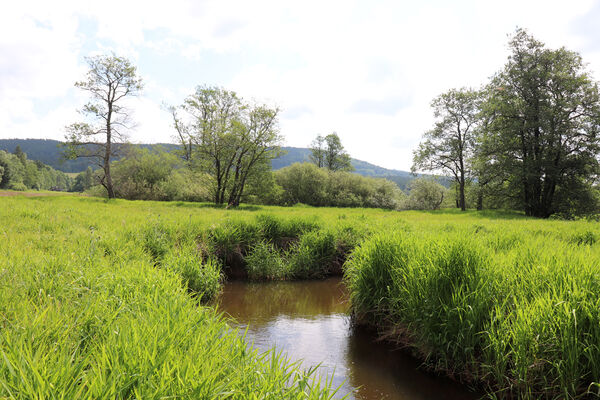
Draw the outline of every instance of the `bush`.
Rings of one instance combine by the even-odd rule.
[[[430,179],[418,178],[409,183],[409,195],[404,208],[419,210],[435,210],[440,208],[447,197],[447,189],[438,183]]]
[[[404,194],[395,183],[382,178],[365,177],[354,173],[339,171],[329,171],[309,163],[296,163],[274,172],[277,184],[283,191],[279,205],[292,205],[300,203],[317,206],[352,207],[368,207],[392,209],[399,208],[404,201]]]

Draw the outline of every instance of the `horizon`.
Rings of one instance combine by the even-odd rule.
[[[77,111],[88,97],[73,86],[88,70],[83,57],[112,52],[130,58],[147,86],[141,96],[131,104],[138,127],[130,136],[133,143],[174,143],[169,114],[163,110],[163,104],[177,105],[199,85],[217,85],[237,92],[240,96],[281,107],[280,125],[285,147],[307,148],[317,135],[337,132],[351,157],[388,169],[408,171],[412,163],[412,153],[424,132],[433,126],[433,113],[428,105],[434,97],[453,87],[478,87],[506,63],[508,36],[520,25],[551,48],[563,47],[579,52],[595,80],[600,79],[600,1],[578,1],[566,7],[561,1],[507,2],[501,6],[470,1],[448,4],[441,1],[413,4],[351,2],[307,3],[292,9],[278,2],[226,5],[211,1],[198,3],[181,0],[172,4],[148,3],[142,7],[114,2],[99,5],[65,1],[58,5],[32,1],[9,6],[0,17],[0,49],[5,56],[0,65],[0,138],[64,140],[64,126],[80,119]],[[120,13],[111,13],[118,6]]]

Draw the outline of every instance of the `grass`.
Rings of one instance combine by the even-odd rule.
[[[221,276],[220,264],[212,257],[202,261],[202,254],[186,240],[196,227],[206,225],[217,217],[224,218],[226,211],[200,210],[193,215],[175,212],[168,218],[156,217],[174,210],[169,204],[152,203],[106,202],[96,199],[65,197],[26,198],[12,197],[0,199],[0,398],[26,399],[204,398],[209,399],[249,399],[253,398],[330,399],[334,393],[329,382],[321,381],[314,372],[287,361],[284,355],[273,352],[261,354],[248,346],[242,333],[231,330],[225,319],[211,308],[199,305],[197,301],[210,296]],[[147,241],[149,229],[169,227],[168,235],[154,237],[155,241]],[[176,241],[175,248],[164,245]]]
[[[346,268],[346,280],[349,287],[355,322],[376,327],[382,336],[408,346],[432,368],[463,380],[485,385],[491,397],[546,398],[576,398],[597,395],[600,375],[600,249],[594,239],[600,232],[597,223],[585,222],[543,221],[530,219],[477,221],[470,217],[454,220],[437,216],[441,229],[431,230],[428,223],[415,224],[405,231],[374,235],[356,250]]]
[[[241,333],[230,330],[225,320],[204,303],[218,295],[224,278],[237,272],[253,280],[283,280],[322,277],[344,271],[355,323],[374,326],[383,338],[408,346],[433,369],[486,388],[492,398],[578,398],[600,394],[600,227],[593,221],[540,221],[509,212],[394,212],[371,209],[254,206],[228,210],[201,204],[128,201],[66,196],[32,197],[0,197],[0,398],[332,398],[334,389],[276,353],[264,355],[248,348]]]

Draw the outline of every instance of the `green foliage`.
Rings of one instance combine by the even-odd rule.
[[[405,196],[393,183],[381,178],[370,178],[347,172],[339,171],[335,172],[320,168],[313,164],[303,163],[284,168],[274,173],[277,184],[282,188],[283,192],[280,205],[289,205],[300,203],[316,206],[357,207],[368,207],[394,209],[401,207]]]
[[[320,168],[325,168],[331,171],[352,171],[354,168],[351,163],[350,157],[345,150],[338,135],[335,132],[324,137],[319,135],[311,144],[311,153],[309,157],[310,161]]]
[[[493,77],[488,86],[483,111],[486,123],[481,133],[479,157],[483,165],[481,180],[495,187],[496,194],[512,200],[513,204],[529,215],[546,218],[555,213],[572,214],[588,214],[590,208],[598,210],[598,201],[591,193],[595,177],[600,169],[597,158],[600,151],[600,138],[597,134],[597,127],[600,116],[600,93],[597,82],[593,80],[579,54],[565,49],[548,49],[524,30],[518,29],[509,42],[511,53],[505,67]]]
[[[261,354],[244,340],[243,334],[232,329],[225,319],[211,308],[200,306],[194,296],[213,296],[218,265],[210,260],[198,263],[200,257],[191,245],[203,227],[209,227],[211,222],[228,214],[226,210],[188,208],[165,203],[115,201],[107,202],[92,198],[62,196],[41,198],[0,198],[0,277],[0,355],[0,394],[7,398],[69,399],[181,398],[280,399],[331,399],[335,392],[311,370],[304,371],[274,350]],[[146,234],[154,243],[164,240],[163,265],[156,267],[154,258],[143,250]],[[157,223],[155,233],[146,233],[142,228],[159,214],[170,217]]]
[[[419,210],[435,210],[440,208],[448,197],[447,193],[447,189],[438,183],[429,179],[419,178],[412,181],[409,186],[410,192],[407,200],[405,204],[405,208]]]
[[[245,259],[247,263],[247,269],[249,278],[253,280],[277,280],[289,277],[289,264],[285,261],[272,243],[267,241],[260,241],[254,245]]]
[[[177,157],[161,148],[157,148],[151,151],[147,149],[130,148],[127,157],[112,163],[112,176],[115,193],[119,198],[134,199],[148,199],[161,200],[165,197],[161,192],[161,186],[166,184],[170,178],[174,169],[178,167],[180,162]]]
[[[75,178],[72,186],[70,190],[74,192],[83,192],[91,188],[94,184],[94,176],[92,168],[88,167],[86,170],[78,174]]]
[[[458,187],[459,194],[458,199],[459,206],[463,212],[466,208],[465,199],[465,186],[471,174],[470,162],[474,151],[476,127],[479,121],[479,99],[481,95],[472,89],[452,89],[447,92],[435,98],[431,105],[434,110],[434,115],[437,119],[433,129],[425,133],[424,140],[415,151],[412,170],[442,171],[450,173]]]
[[[0,150],[0,188],[23,191],[31,189],[38,190],[48,190],[65,191],[69,190],[72,184],[72,180],[65,173],[53,169],[39,162],[28,160],[26,154],[22,152],[18,155],[7,153]]]
[[[194,94],[187,97],[180,109],[186,116],[179,117],[175,108],[171,109],[176,129],[188,163],[196,166],[211,177],[213,201],[217,204],[227,204],[231,206],[238,206],[243,198],[246,184],[258,174],[262,174],[270,165],[270,161],[281,153],[280,144],[282,138],[279,133],[277,117],[280,109],[250,103],[239,97],[235,92],[216,87],[208,87],[198,86]]]
[[[350,290],[353,313],[356,323],[372,325],[392,339],[409,346],[431,367],[467,381],[484,383],[492,397],[539,398],[581,398],[597,382],[600,375],[599,348],[600,319],[594,309],[600,305],[596,294],[600,287],[596,271],[600,263],[596,239],[600,231],[591,223],[544,222],[528,219],[504,220],[498,217],[473,219],[421,215],[421,220],[413,220],[411,229],[377,234],[358,245],[346,267],[346,280]]]

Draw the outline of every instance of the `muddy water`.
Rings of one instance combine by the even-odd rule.
[[[283,351],[294,361],[302,360],[304,367],[321,364],[320,373],[332,377],[334,387],[340,386],[339,397],[348,394],[350,399],[424,400],[429,399],[476,399],[480,397],[470,392],[465,388],[447,379],[428,374],[421,369],[419,362],[387,344],[375,342],[371,334],[351,327],[347,312],[348,308],[347,295],[339,277],[321,281],[311,281],[266,283],[230,282],[226,284],[220,300],[220,309],[235,318],[237,327],[247,330],[247,340],[252,341],[258,349],[267,350],[274,346]]]

